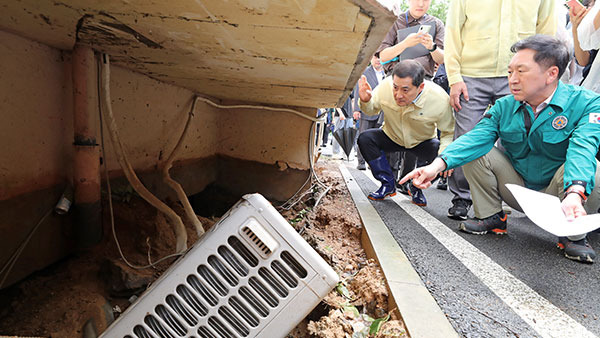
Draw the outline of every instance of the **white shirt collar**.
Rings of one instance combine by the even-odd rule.
[[[545,100],[537,106],[535,110],[533,110],[533,108],[529,103],[525,102],[528,106],[532,107],[534,114],[537,117],[542,110],[546,107],[548,106],[557,90],[558,86],[557,86],[550,96]]]

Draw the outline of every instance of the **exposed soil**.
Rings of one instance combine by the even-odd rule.
[[[404,326],[393,314],[389,318],[388,293],[381,270],[374,261],[368,261],[360,243],[361,221],[337,167],[338,161],[325,160],[317,164],[317,175],[331,188],[315,208],[312,194],[308,195],[291,209],[281,213],[296,229],[337,272],[342,281],[307,318],[288,334],[289,338],[312,337],[406,337]],[[150,269],[136,270],[127,267],[120,257],[112,236],[107,236],[105,241],[92,250],[75,254],[0,292],[0,335],[40,336],[45,337],[82,337],[84,331],[94,327],[98,334],[105,330],[110,321],[124,311],[137,296],[170,265],[174,259],[167,260]],[[163,216],[136,195],[132,194],[122,198],[113,197],[116,230],[124,255],[135,265],[145,265],[173,252],[175,239],[172,229]],[[377,334],[368,335],[369,327],[376,318],[388,318],[386,322],[382,321]],[[189,246],[198,239],[191,224],[186,224]],[[110,234],[108,203],[104,201],[105,233]],[[199,217],[207,230],[219,219]],[[179,203],[167,202],[182,216],[183,211]]]

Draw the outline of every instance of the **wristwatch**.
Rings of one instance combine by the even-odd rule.
[[[431,49],[428,49],[429,52],[434,52],[437,48],[437,44],[435,43],[434,42]]]

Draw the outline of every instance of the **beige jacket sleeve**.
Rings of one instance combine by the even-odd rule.
[[[440,132],[440,145],[438,153],[441,154],[444,149],[453,141],[454,133],[455,121],[454,116],[452,112],[451,106],[448,104],[446,111],[442,114],[437,122],[437,127]]]
[[[461,30],[465,20],[464,4],[464,0],[451,0],[449,7],[445,29],[444,54],[444,62],[448,78],[449,86],[463,81],[460,67],[461,61],[460,56],[463,46],[463,42],[461,36]]]
[[[536,27],[536,34],[544,34],[554,36],[557,30],[558,19],[555,10],[556,0],[542,0],[542,1],[538,10],[538,19]]]

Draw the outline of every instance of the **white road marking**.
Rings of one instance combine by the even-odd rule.
[[[411,203],[410,198],[398,193],[391,199],[403,209],[443,245],[464,265],[519,316],[537,332],[544,337],[598,337],[517,278],[511,274],[478,249],[420,207]],[[381,183],[374,178],[368,169],[365,173],[378,187]]]

